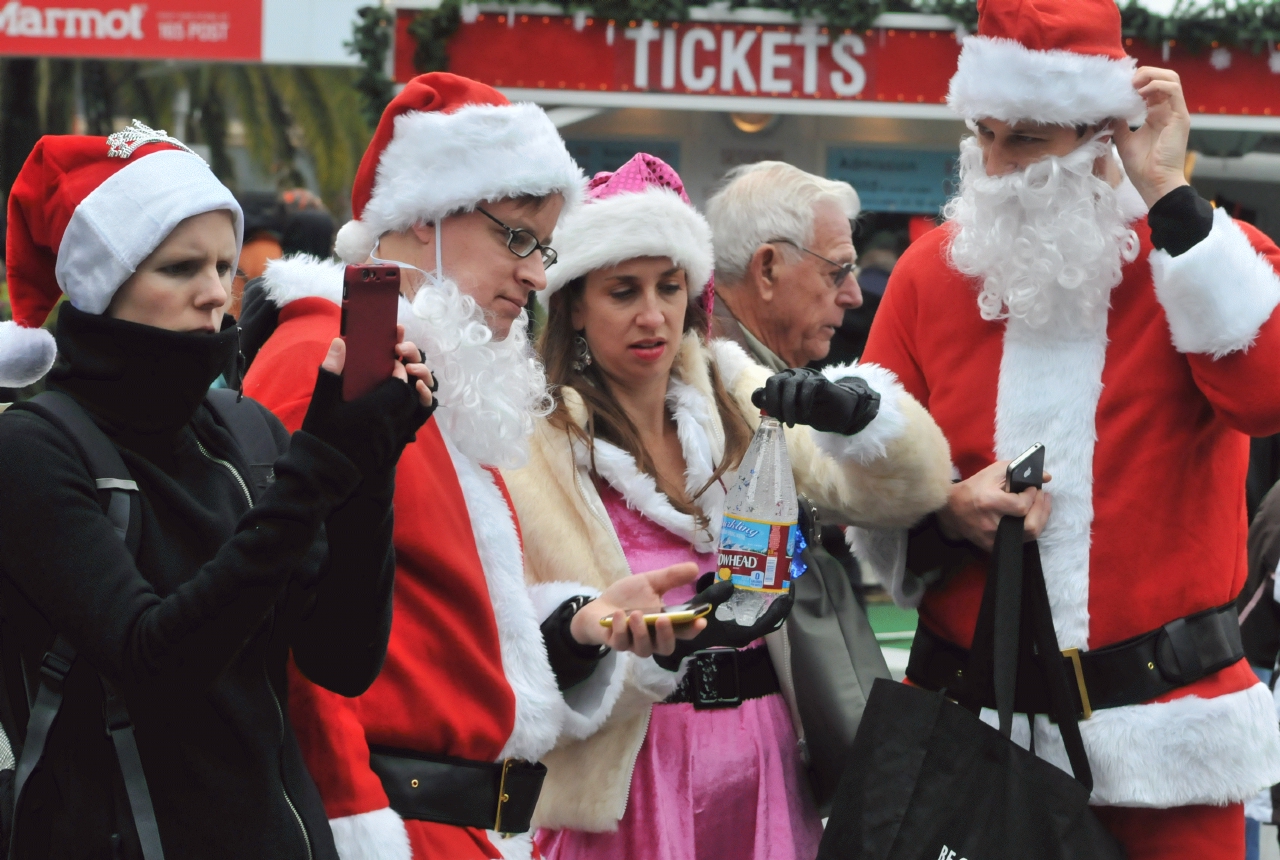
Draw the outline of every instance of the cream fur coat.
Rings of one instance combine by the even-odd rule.
[[[798,491],[821,507],[841,514],[847,523],[879,527],[907,527],[944,504],[951,476],[948,444],[932,419],[887,370],[871,364],[828,368],[829,379],[862,376],[882,397],[879,414],[866,429],[852,437],[816,432],[800,425],[785,432]],[[566,599],[581,591],[580,583],[601,590],[632,572],[590,476],[590,453],[544,419],[535,430],[528,466],[503,473],[520,521],[530,583],[559,583]],[[593,831],[613,831],[625,812],[632,771],[647,729],[651,708],[673,691],[679,678],[648,660],[636,660],[613,712],[599,732],[584,740],[564,741],[543,760],[549,770],[534,820],[535,826]],[[713,361],[729,394],[754,432],[760,416],[749,397],[771,374],[732,342],[720,340],[705,345],[695,333],[683,339],[673,370],[667,397],[687,464],[687,484],[693,491],[704,486],[724,452],[724,430],[714,403],[709,366]],[[688,540],[702,553],[716,547],[724,499],[724,486],[715,484],[698,501],[711,526],[698,530],[692,517],[679,513],[629,455],[609,443],[596,440],[595,463],[598,474],[647,517]],[[769,637],[769,647],[797,725],[784,630]],[[585,426],[585,411],[576,390],[561,390],[572,419]]]

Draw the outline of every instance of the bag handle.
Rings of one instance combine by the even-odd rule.
[[[1093,786],[1092,774],[1079,729],[1076,709],[1071,698],[1069,681],[1055,631],[1037,542],[1024,542],[1024,519],[1005,516],[998,525],[987,582],[964,677],[968,690],[993,689],[1001,733],[1010,738],[1018,680],[1044,683],[1050,706],[1050,717],[1058,724],[1075,779],[1091,791]]]

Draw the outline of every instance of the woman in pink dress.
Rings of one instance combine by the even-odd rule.
[[[730,341],[704,342],[709,316],[712,251],[709,225],[690,205],[677,174],[662,161],[642,153],[614,174],[598,174],[589,187],[589,202],[561,220],[554,237],[560,263],[549,271],[548,317],[540,345],[557,408],[536,426],[529,465],[504,474],[521,522],[529,579],[543,583],[565,582],[566,596],[583,583],[599,587],[636,572],[690,560],[713,571],[726,489],[760,419],[749,398],[771,374]],[[696,644],[746,646],[711,658],[697,653],[667,670],[650,660],[635,660],[612,716],[599,732],[586,740],[566,743],[544,759],[549,769],[536,817],[539,847],[550,860],[807,860],[815,856],[823,828],[807,783],[784,627],[759,640],[765,628],[743,630],[731,624],[711,625]],[[848,365],[826,373],[832,384],[856,375],[880,396],[879,414],[855,437],[817,432],[801,425],[785,431],[799,492],[859,523],[905,526],[944,500],[950,471],[945,440],[922,408],[881,367]],[[716,673],[736,673],[741,703],[700,709],[696,679]],[[693,586],[668,593],[669,604],[690,598]],[[585,686],[564,691],[567,698],[600,694]]]

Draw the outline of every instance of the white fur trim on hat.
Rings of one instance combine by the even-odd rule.
[[[704,217],[670,189],[654,186],[637,193],[621,194],[587,203],[561,218],[552,240],[559,261],[548,270],[548,285],[541,297],[544,301],[570,281],[596,270],[641,257],[668,257],[685,271],[690,296],[696,298],[701,294],[711,274],[714,258],[711,229]]]
[[[81,201],[70,218],[58,250],[55,272],[57,283],[77,310],[99,315],[106,310],[115,292],[184,219],[207,212],[227,209],[234,217],[237,259],[243,239],[243,214],[231,191],[219,181],[202,159],[188,152],[174,149],[142,155],[104,181]]]
[[[13,321],[0,322],[0,386],[8,388],[20,388],[34,383],[48,372],[56,358],[56,345],[53,335],[43,328],[27,328]]]
[[[541,108],[533,104],[467,105],[452,113],[414,111],[396,117],[394,134],[379,160],[374,188],[359,220],[374,238],[387,232],[404,230],[415,224],[430,223],[453,213],[470,211],[479,203],[526,195],[542,196],[560,192],[565,198],[566,211],[580,201],[586,178],[572,158],[556,128]]]
[[[947,98],[950,107],[968,121],[989,118],[1010,122],[1024,120],[1061,125],[1089,124],[1110,118],[1121,118],[1133,124],[1145,120],[1145,103],[1131,84],[1137,61],[1129,56],[1122,60],[1061,50],[1032,50],[1011,39],[972,36],[965,39]]]

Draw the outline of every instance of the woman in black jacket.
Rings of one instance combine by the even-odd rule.
[[[11,191],[7,263],[15,322],[0,325],[0,383],[24,384],[47,367],[51,350],[37,327],[61,291],[69,298],[60,311],[49,388],[70,395],[115,445],[138,489],[137,556],[116,533],[79,447],[64,431],[35,412],[15,408],[0,418],[0,640],[10,736],[24,737],[27,711],[39,688],[41,659],[58,633],[79,653],[64,683],[64,701],[16,810],[13,858],[134,858],[143,856],[115,750],[104,724],[103,678],[119,690],[128,711],[167,858],[337,858],[324,811],[303,764],[286,714],[285,664],[290,654],[308,678],[342,695],[357,695],[378,675],[389,632],[393,569],[391,506],[395,460],[433,407],[424,365],[396,363],[395,377],[352,403],[341,399],[342,341],[336,341],[322,367],[303,429],[290,436],[269,412],[254,404],[277,452],[272,478],[254,482],[245,453],[204,401],[209,384],[236,362],[238,331],[222,314],[241,241],[241,213],[234,199],[197,157],[163,133],[137,127],[113,138],[45,137],[38,143]],[[402,342],[401,358],[421,354]]]

